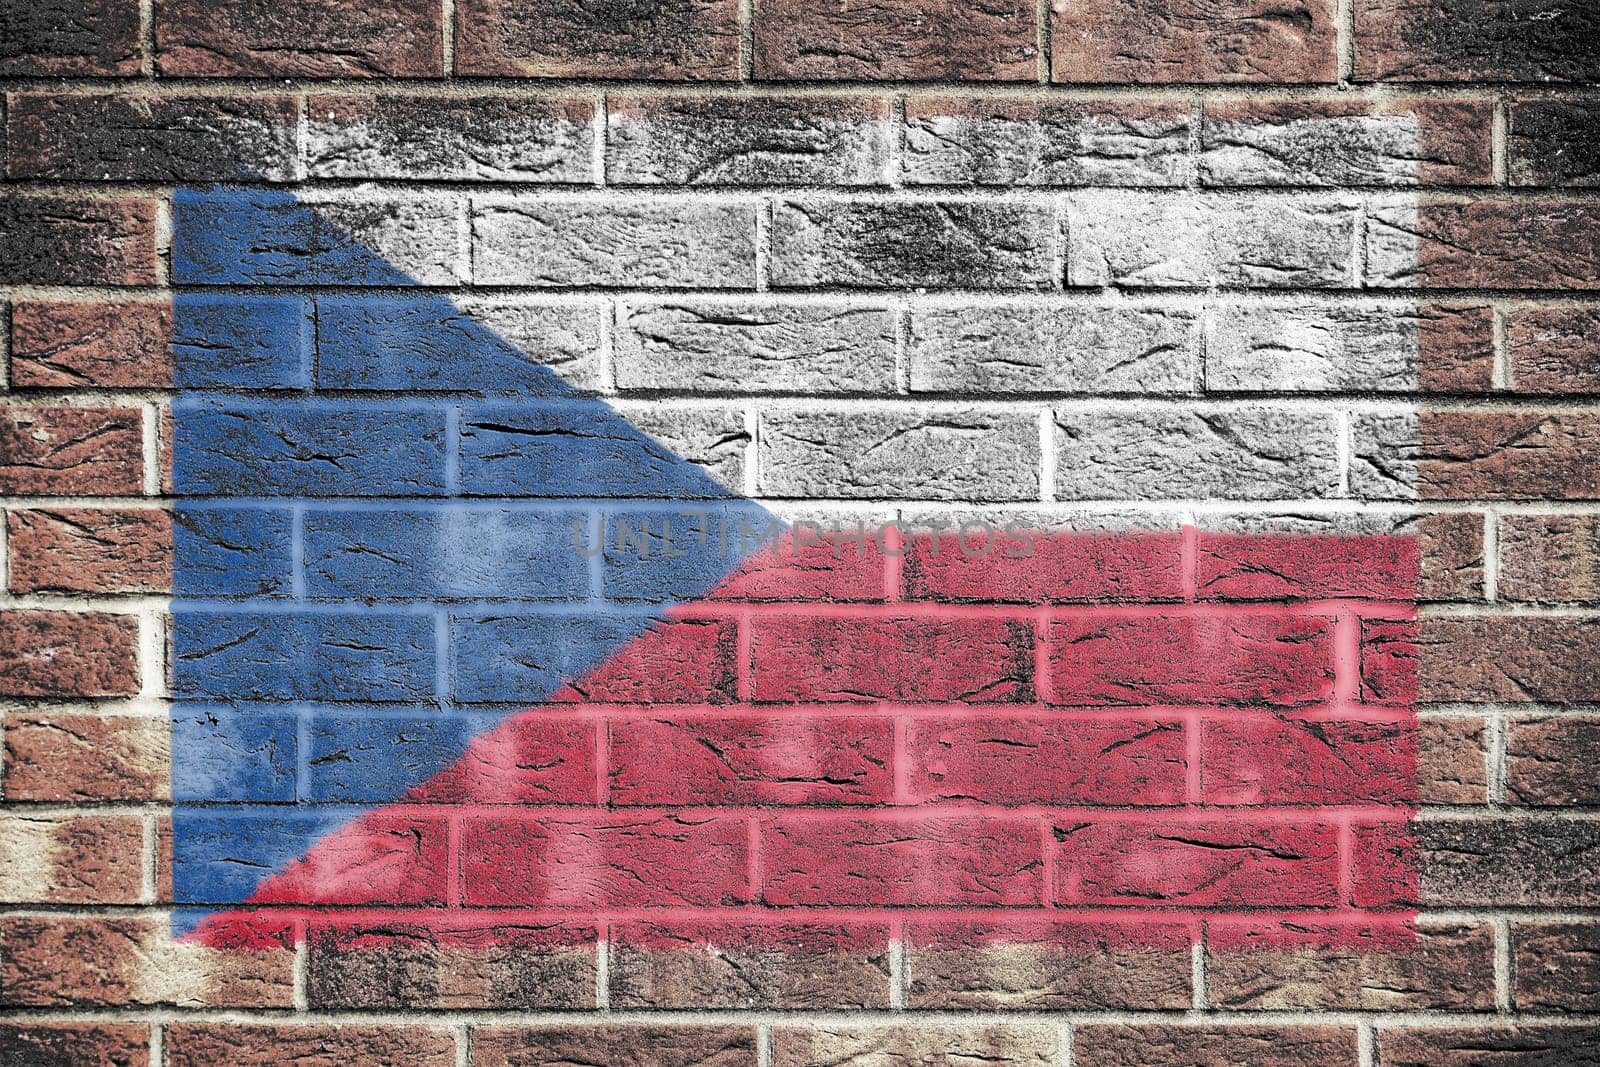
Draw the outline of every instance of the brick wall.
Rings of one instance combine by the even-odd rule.
[[[0,206],[0,305],[7,394],[1,431],[0,1062],[24,1064],[953,1064],[1547,1067],[1600,1062],[1599,783],[1600,389],[1600,13],[1577,0],[1078,0],[1062,4],[683,0],[662,4],[294,0],[46,0],[0,12],[6,194]],[[690,513],[718,534],[642,557],[625,540]],[[776,544],[728,553],[726,532],[774,517],[793,523]]]

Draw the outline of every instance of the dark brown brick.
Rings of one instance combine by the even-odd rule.
[[[1590,413],[1423,411],[1418,420],[1420,448],[1416,464],[1418,492],[1423,499],[1531,499],[1586,500],[1600,499],[1600,416]]]
[[[20,609],[0,612],[0,695],[34,697],[110,696],[132,694],[139,689],[136,617],[93,612],[78,613]]]
[[[616,1026],[545,1026],[513,1027],[485,1026],[475,1029],[473,1049],[475,1067],[555,1067],[575,1063],[603,1063],[610,1067],[755,1067],[756,1044],[754,1027],[682,1026]]]
[[[1059,1037],[1054,1027],[1025,1025],[971,1024],[934,1026],[858,1026],[776,1027],[772,1034],[772,1067],[812,1067],[823,1064],[882,1065],[886,1067],[943,1064],[990,1064],[996,1067],[1053,1067],[1058,1061]]]
[[[739,20],[737,0],[669,0],[659,3],[587,4],[577,0],[458,0],[455,12],[455,71],[461,74],[551,78],[634,78],[654,80],[737,80],[739,76]]]
[[[156,97],[152,96],[11,94],[7,99],[8,175],[14,178],[151,181],[285,180],[294,177],[298,107],[291,97]]]
[[[172,353],[173,328],[171,302],[51,302],[19,301],[11,307],[11,382],[16,387],[67,388],[90,386],[117,388],[170,388],[173,383]]]
[[[107,716],[68,712],[52,713],[14,712],[5,719],[4,795],[7,801],[149,801],[165,799],[169,791],[169,728],[166,720],[134,716]]]
[[[1034,4],[1022,0],[896,0],[864,5],[838,0],[764,0],[757,7],[755,30],[755,74],[762,79],[884,80],[1035,80],[1038,70]]]
[[[143,826],[140,818],[88,815],[60,818],[10,814],[0,819],[0,843],[8,860],[0,874],[0,903],[87,904],[126,904],[138,901],[142,879]],[[0,995],[9,988],[9,983],[0,983]]]
[[[148,1067],[150,1035],[148,1025],[135,1023],[61,1023],[29,1020],[25,1022],[0,1022],[0,1063],[12,1067]]]
[[[1587,290],[1600,288],[1600,204],[1581,200],[1436,198],[1414,204],[1387,204],[1374,209],[1367,231],[1367,284],[1382,287],[1420,286],[1465,289],[1548,289]]]
[[[1506,344],[1511,383],[1518,392],[1590,395],[1600,393],[1600,311],[1592,308],[1526,308],[1509,311],[1506,329]]]
[[[1518,1010],[1535,1013],[1600,1011],[1600,924],[1519,922],[1515,926],[1514,968],[1515,980],[1514,1002]]]
[[[1600,806],[1600,764],[1593,756],[1600,748],[1600,719],[1546,718],[1511,722],[1508,727],[1506,782],[1507,800],[1515,804],[1535,807]]]
[[[1476,820],[1421,821],[1414,825],[1420,865],[1420,897],[1424,906],[1465,906],[1592,907],[1600,902],[1600,825],[1593,822],[1501,818]]]
[[[1589,1027],[1486,1025],[1472,1028],[1378,1029],[1378,1047],[1381,1067],[1591,1067],[1600,1062],[1600,1029]]]
[[[1076,1067],[1234,1067],[1354,1067],[1356,1060],[1356,1034],[1353,1028],[1332,1026],[1268,1027],[1259,1026],[1207,1027],[1151,1024],[1147,1025],[1087,1025],[1076,1028]]]
[[[154,200],[11,196],[0,202],[0,284],[77,285],[148,285],[157,282],[155,238],[156,206]]]
[[[172,583],[172,535],[170,514],[165,511],[67,508],[47,510],[15,510],[6,515],[9,552],[9,586],[12,592],[140,593],[169,591]]]
[[[131,408],[47,407],[10,407],[0,421],[0,491],[20,496],[73,494],[133,495],[143,491],[141,412]]]
[[[1501,599],[1524,602],[1589,602],[1600,599],[1600,517],[1589,515],[1516,515],[1502,515],[1499,530],[1500,571],[1497,585]]]
[[[1417,356],[1419,386],[1426,392],[1485,392],[1492,388],[1494,359],[1493,314],[1488,306],[1455,306],[1425,303],[1417,308],[1418,326]]]
[[[1600,654],[1600,618],[1545,616],[1494,616],[1478,617],[1427,618],[1420,622],[1421,655],[1418,676],[1421,699],[1429,701],[1513,702],[1532,701],[1564,702],[1600,700],[1600,673],[1592,669]]]
[[[328,1025],[265,1025],[174,1022],[167,1026],[166,1039],[168,1067],[215,1067],[221,1063],[236,1067],[273,1067],[290,1062],[299,1067],[452,1067],[456,1062],[454,1037],[448,1030],[434,1027],[366,1024]]]
[[[1052,79],[1057,82],[1114,83],[1214,83],[1331,82],[1337,79],[1335,7],[1329,0],[1227,0],[1202,6],[1175,5],[1164,0],[1055,0],[1052,6],[1051,33]]]
[[[358,5],[335,0],[156,0],[154,11],[156,60],[159,71],[167,75],[210,77],[368,77],[391,76],[437,77],[443,74],[442,5],[436,0],[393,0],[382,5]]]
[[[36,2],[7,4],[0,11],[0,76],[137,75],[141,65],[139,5],[124,0],[40,0]]]
[[[1420,800],[1425,804],[1451,805],[1458,804],[1481,804],[1487,801],[1487,783],[1486,727],[1483,719],[1476,717],[1452,718],[1425,718],[1418,724],[1418,776]]]
[[[1355,76],[1358,81],[1518,82],[1589,81],[1600,76],[1600,12],[1585,0],[1358,0],[1355,4]]]
[[[1441,601],[1480,601],[1484,594],[1484,539],[1485,517],[1480,512],[1428,514],[1418,521],[1419,556],[1419,597],[1424,600]]]
[[[1600,116],[1592,102],[1546,100],[1514,103],[1509,109],[1507,154],[1510,179],[1513,185],[1587,187],[1600,186]]]

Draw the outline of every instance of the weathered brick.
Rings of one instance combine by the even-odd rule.
[[[1038,529],[1018,522],[1007,530],[978,532],[976,526],[959,533],[915,537],[903,559],[902,578],[906,599],[986,603],[1107,602],[1151,602],[1183,599],[1180,533],[1133,530],[1122,532]]]
[[[146,199],[70,198],[12,195],[0,204],[0,284],[146,286],[157,282],[156,201]]]
[[[1025,500],[1037,498],[1040,478],[1037,421],[1029,414],[964,409],[913,412],[877,411],[776,410],[762,413],[759,440],[760,460],[759,491],[765,496],[787,497],[898,498],[944,500]]]
[[[894,81],[898,80],[987,80],[1034,81],[1038,68],[1034,9],[1022,0],[956,0],[943,4],[922,0],[902,0],[862,7],[837,0],[767,0],[756,14],[754,46],[755,77],[765,79]]]
[[[189,612],[175,614],[171,631],[174,694],[180,697],[273,700],[351,700],[402,701],[432,695],[435,690],[435,635],[431,619],[419,616],[321,612],[264,614],[239,611]],[[296,663],[295,671],[284,670],[283,663]]]
[[[753,204],[670,200],[564,201],[543,198],[514,201],[481,200],[474,203],[472,232],[474,281],[487,284],[578,287],[593,286],[635,286],[753,288],[755,280],[755,208]]]
[[[569,1025],[514,1027],[495,1025],[478,1026],[474,1031],[473,1056],[476,1067],[523,1067],[527,1065],[550,1065],[597,1060],[611,1067],[754,1067],[757,1061],[755,1027],[719,1026]]]
[[[1592,44],[1600,30],[1600,12],[1578,0],[1361,0],[1355,4],[1355,78],[1360,81],[1408,81],[1544,83],[1556,81],[1588,81],[1600,76],[1600,53]]]
[[[737,80],[739,76],[739,20],[737,0],[676,0],[667,4],[598,7],[575,0],[462,0],[455,11],[455,71],[460,74],[547,78],[633,78],[651,80]]]
[[[807,288],[838,286],[877,288],[910,287],[1042,289],[1052,284],[1055,222],[1049,209],[1035,205],[993,201],[781,201],[775,205],[772,226],[771,279],[776,288]]]
[[[1270,920],[1257,925],[1246,919],[1223,919],[1211,925],[1212,935],[1223,943],[1211,946],[1207,958],[1208,987],[1213,1005],[1226,1009],[1284,1011],[1353,1010],[1361,1011],[1486,1010],[1495,1006],[1494,935],[1490,926],[1423,926],[1415,932],[1361,937],[1341,941],[1302,927],[1287,937]]]
[[[1418,415],[1411,410],[1377,412],[1357,411],[1350,418],[1349,495],[1362,500],[1413,500],[1419,496],[1419,460],[1425,453],[1426,446],[1422,441]],[[1434,498],[1434,493],[1420,492],[1424,498]],[[1428,412],[1423,418],[1431,417],[1435,412]]]
[[[307,1067],[345,1067],[355,1063],[386,1067],[452,1067],[457,1062],[455,1038],[449,1029],[409,1025],[353,1024],[333,1025],[264,1025],[178,1021],[167,1025],[165,1042],[169,1067],[211,1067],[222,1062],[243,1067],[263,1067],[290,1062]]]
[[[8,77],[93,75],[128,76],[139,74],[141,62],[140,21],[137,8],[119,0],[49,0],[7,10],[0,39],[0,74]]]
[[[1048,1067],[1058,1062],[1059,1035],[1054,1027],[1019,1024],[975,1024],[963,1026],[859,1026],[775,1027],[772,1034],[772,1067],[800,1067],[823,1063],[895,1066],[904,1065],[973,1062],[1003,1067]]]
[[[1192,118],[1190,109],[1178,103],[1113,101],[1083,102],[914,97],[907,99],[902,178],[908,184],[1023,186],[1175,186],[1185,184],[1195,172],[1189,146]]]
[[[69,508],[54,510],[14,510],[6,516],[10,590],[17,593],[50,592],[113,593],[159,592],[169,590],[172,584],[172,537],[170,516],[164,511]]]
[[[1366,238],[1366,284],[1376,287],[1424,287],[1502,289],[1526,288],[1586,290],[1600,287],[1600,205],[1580,200],[1547,200],[1426,198],[1407,202],[1389,201],[1376,204],[1369,214]]]
[[[1423,619],[1420,636],[1424,647],[1419,681],[1424,699],[1447,701],[1540,701],[1555,702],[1600,700],[1600,683],[1588,666],[1600,652],[1600,619],[1552,616],[1529,617],[1502,616],[1498,617]]]
[[[1563,393],[1600,394],[1600,311],[1589,308],[1518,308],[1507,313],[1506,346],[1509,376],[1517,392],[1559,394]]]
[[[460,205],[451,197],[367,195],[363,198],[307,202],[314,217],[315,242],[312,261],[317,277],[303,280],[335,285],[399,284],[450,287],[465,277],[461,262]]]
[[[156,64],[164,75],[210,77],[437,77],[443,74],[442,6],[425,0],[400,0],[381,9],[355,8],[335,0],[158,0],[154,12]]]
[[[1411,600],[1416,596],[1419,545],[1410,535],[1331,534],[1298,536],[1279,533],[1230,533],[1201,531],[1195,540],[1196,594],[1202,600],[1266,600],[1340,598]]]
[[[1415,465],[1419,492],[1424,499],[1530,499],[1585,500],[1600,499],[1600,419],[1589,413],[1423,411],[1418,421],[1420,444]]]
[[[1200,317],[1191,309],[1168,307],[1002,304],[912,307],[906,340],[909,386],[913,392],[990,393],[1193,393],[1199,375],[1201,342]]]
[[[1400,99],[1375,106],[1361,101],[1308,101],[1207,103],[1201,135],[1200,177],[1204,184],[1222,186],[1321,185],[1411,186],[1421,184],[1486,184],[1490,182],[1490,106],[1483,103]]]
[[[1122,1025],[1093,1024],[1076,1027],[1075,1062],[1079,1067],[1150,1067],[1159,1063],[1191,1067],[1233,1067],[1247,1063],[1251,1067],[1352,1067],[1357,1061],[1357,1035],[1354,1028],[1330,1025],[1269,1027],[1259,1026],[1201,1027],[1166,1024]]]
[[[1110,285],[1140,287],[1224,285],[1269,288],[1301,287],[1340,288],[1352,285],[1351,259],[1358,208],[1348,198],[1326,195],[1266,195],[1241,200],[1214,194],[1156,194],[1119,191],[1076,192],[1066,195],[1066,285],[1080,287]]]
[[[30,1020],[26,1022],[0,1022],[0,1062],[26,1067],[149,1067],[150,1038],[148,1025],[135,1023],[65,1023]]]
[[[614,1008],[673,1009],[806,1009],[887,1008],[889,1003],[889,952],[886,926],[787,924],[772,927],[737,923],[684,924],[637,922],[611,928],[610,1002]]]
[[[12,94],[7,100],[7,175],[14,178],[150,181],[289,180],[295,176],[297,105],[293,98],[280,96],[227,97]]]
[[[122,695],[137,692],[140,680],[137,660],[138,622],[135,616],[88,612],[62,612],[14,609],[0,613],[0,693],[12,697],[62,697]]]
[[[168,729],[166,721],[134,716],[107,716],[66,712],[55,713],[13,712],[5,721],[4,795],[8,801],[144,801],[165,799],[168,795],[169,756]]]
[[[1224,5],[1199,8],[1175,7],[1160,0],[1093,0],[1087,4],[1057,0],[1052,6],[1051,33],[1052,79],[1057,82],[1120,83],[1205,83],[1332,82],[1337,78],[1335,10],[1330,0],[1295,0],[1283,6],[1259,0],[1230,0]]]
[[[173,383],[173,314],[171,302],[122,302],[118,303],[19,301],[11,308],[11,384],[20,387],[69,388],[82,386],[139,388],[143,387],[170,388]]]
[[[1571,1012],[1593,1013],[1600,1005],[1600,925],[1585,923],[1518,922],[1515,926],[1515,946],[1513,960],[1515,979],[1514,999],[1518,1009],[1534,1013]]]
[[[1181,924],[1052,921],[1031,918],[983,920],[927,920],[911,927],[907,936],[908,1007],[937,1010],[1098,1010],[1183,1009],[1191,1005],[1190,934]]]
[[[1280,716],[1218,717],[1204,721],[1199,749],[1201,795],[1206,802],[1219,804],[1356,805],[1404,805],[1417,803],[1418,746],[1415,722],[1386,719],[1369,721]]]
[[[1486,801],[1488,785],[1487,734],[1484,719],[1472,717],[1468,718],[1425,718],[1418,725],[1418,762],[1417,773],[1420,798],[1424,804],[1481,804]]]
[[[136,817],[85,815],[59,818],[10,814],[0,820],[0,842],[5,845],[8,862],[0,878],[0,902],[58,904],[132,904],[139,900],[142,882],[143,823]]]
[[[1423,905],[1448,907],[1465,906],[1593,907],[1600,898],[1600,867],[1595,862],[1600,853],[1600,828],[1590,821],[1561,821],[1506,818],[1415,823],[1413,830],[1420,858],[1420,892]]]
[[[1484,516],[1479,512],[1458,512],[1422,516],[1417,523],[1419,562],[1420,567],[1418,595],[1421,600],[1452,601],[1482,600],[1484,593]]]
[[[886,184],[891,138],[895,135],[888,100],[817,97],[703,97],[648,96],[613,98],[609,103],[607,119],[606,179],[621,185],[741,185],[808,184],[846,186]]]
[[[1499,547],[1500,568],[1497,585],[1500,598],[1523,602],[1589,602],[1600,598],[1600,517],[1580,515],[1507,514],[1499,520]]]
[[[1508,110],[1508,170],[1512,185],[1592,187],[1600,184],[1600,123],[1592,108],[1578,101],[1545,100],[1514,102]]]
[[[593,102],[576,99],[548,100],[485,94],[450,96],[341,95],[310,95],[306,105],[306,168],[311,177],[586,183],[593,180]]]
[[[1421,658],[1417,634],[1417,623],[1413,620],[1361,619],[1359,628],[1360,698],[1364,703],[1409,706],[1418,696],[1418,663]]]
[[[1420,1029],[1384,1028],[1378,1029],[1378,1047],[1383,1067],[1561,1067],[1586,1067],[1600,1056],[1600,1029],[1592,1027],[1531,1026],[1512,1024]]]
[[[1505,786],[1507,798],[1511,803],[1536,807],[1594,806],[1600,803],[1600,775],[1589,755],[1600,742],[1600,720],[1586,719],[1550,718],[1513,721],[1508,727]]]
[[[1333,496],[1339,487],[1335,418],[1330,414],[1261,408],[1200,412],[1067,409],[1055,412],[1057,459],[1055,493],[1061,500],[1211,498],[1249,500],[1296,499]]]
[[[844,304],[796,304],[767,301],[729,303],[696,300],[627,305],[622,312],[614,345],[615,378],[618,389],[753,393],[890,393],[894,386],[895,324],[889,308]]]

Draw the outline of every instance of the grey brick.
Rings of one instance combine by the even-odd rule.
[[[872,411],[763,411],[759,431],[759,493],[779,497],[876,498],[980,501],[1037,499],[1040,473],[1038,421],[1027,413],[967,411],[896,410]]]
[[[1316,196],[1267,196],[1237,198],[1214,194],[1144,194],[1109,191],[1076,193],[1067,196],[1067,283],[1074,286],[1204,286],[1214,284],[1265,287],[1350,286],[1354,228],[1359,209],[1353,200]]]
[[[1411,500],[1417,497],[1417,460],[1421,450],[1416,413],[1368,413],[1356,413],[1351,420],[1351,454],[1349,484],[1351,495],[1360,499],[1379,500]]]
[[[1281,500],[1332,497],[1338,490],[1337,425],[1334,415],[1254,408],[1223,412],[1171,411],[1073,410],[1056,412],[1056,496],[1062,500],[1091,499],[1217,498],[1239,500]]]
[[[366,95],[313,95],[307,102],[306,155],[308,174],[320,177],[504,181],[587,182],[593,179],[593,103],[581,100],[542,100],[492,95],[438,97]]]
[[[913,98],[907,101],[903,178],[907,183],[945,185],[961,184],[1047,186],[1102,185],[1139,187],[1185,185],[1195,172],[1189,145],[1192,117],[1186,104],[1161,102],[1043,102],[1011,100]]]
[[[636,427],[668,448],[680,457],[703,468],[708,476],[731,492],[741,495],[744,491],[744,475],[750,438],[743,409],[731,406],[680,408],[653,403],[648,406],[619,405],[619,412]]]
[[[831,286],[993,288],[1043,289],[1051,284],[1054,239],[1052,211],[1042,206],[991,201],[873,201],[817,202],[784,201],[776,204],[772,230],[771,284],[787,287]]]
[[[479,283],[545,286],[637,286],[750,288],[755,282],[755,204],[699,201],[682,198],[573,200],[526,198],[515,201],[493,201],[474,204],[473,233],[474,277]]]
[[[662,390],[678,389],[757,394],[777,392],[889,392],[894,387],[895,335],[893,315],[886,307],[866,308],[837,304],[790,304],[741,300],[737,303],[701,301],[655,303],[624,308],[615,344],[615,378],[619,389]]]
[[[1339,113],[1337,106],[1317,102],[1273,105],[1248,104],[1208,108],[1201,134],[1200,172],[1203,183],[1218,185],[1417,185],[1422,161],[1420,124],[1414,115]]]
[[[610,310],[599,303],[590,309],[566,300],[560,304],[538,303],[500,298],[456,300],[461,311],[544,366],[556,372],[568,384],[585,391],[599,388],[599,351],[601,318]]]
[[[452,285],[464,279],[464,266],[461,262],[460,201],[453,197],[427,198],[377,198],[310,202],[319,224],[319,233],[325,230],[337,236],[335,243],[357,250],[351,261],[351,282],[370,285],[380,276],[397,271],[424,285]],[[326,258],[328,275],[336,280],[340,272],[338,247]]]
[[[800,184],[857,186],[885,184],[892,126],[888,100],[813,97],[749,98],[646,97],[614,99],[609,107],[606,164],[608,181],[619,184],[755,185]]]
[[[1305,305],[1283,306],[1231,303],[1216,308],[1206,348],[1206,389],[1230,391],[1320,391],[1359,390],[1406,392],[1418,389],[1421,321],[1414,308],[1391,305]]]
[[[1075,392],[1091,393],[1194,392],[1200,359],[1199,314],[1191,309],[1119,306],[990,305],[912,308],[907,346],[911,391],[1016,393]]]

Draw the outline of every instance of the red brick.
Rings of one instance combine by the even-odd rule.
[[[1498,616],[1471,618],[1427,618],[1420,623],[1421,659],[1419,674],[1420,695],[1424,700],[1482,702],[1571,702],[1600,700],[1600,675],[1592,667],[1600,657],[1600,619],[1553,616],[1527,617]]]
[[[122,0],[42,0],[36,3],[13,6],[6,11],[5,33],[0,36],[0,77],[93,75],[104,76],[133,76],[141,71],[140,19],[137,7]]]
[[[0,919],[5,946],[0,964],[5,1004],[26,1006],[171,1005],[186,1007],[290,1007],[293,1003],[293,950],[287,945],[255,950],[219,950],[173,940],[165,918],[85,918],[42,916],[11,916]]]
[[[71,285],[149,285],[157,283],[157,257],[155,243],[156,201],[145,199],[38,197],[14,195],[0,203],[0,284]]]
[[[1351,903],[1364,908],[1414,907],[1419,898],[1419,843],[1414,827],[1404,823],[1383,822],[1353,826],[1351,830]]]
[[[1515,978],[1514,1001],[1519,1010],[1535,1013],[1568,1012],[1593,1013],[1600,1009],[1600,925],[1592,923],[1560,923],[1518,922],[1515,926],[1514,974]]]
[[[1202,801],[1215,804],[1399,805],[1417,802],[1417,725],[1410,717],[1368,721],[1265,715],[1207,719],[1202,726],[1200,753]]]
[[[411,905],[442,905],[447,898],[447,841],[449,834],[447,820],[415,809],[391,806],[369,810],[318,839],[309,851],[260,883],[250,899],[264,904],[309,903]],[[170,825],[163,829],[158,892],[163,900],[171,897]],[[259,809],[243,818],[263,816]],[[261,833],[273,832],[269,821]],[[265,819],[273,818],[268,808]]]
[[[1417,624],[1411,620],[1366,620],[1360,622],[1360,697],[1366,703],[1409,705],[1417,699],[1419,654],[1417,639]]]
[[[847,537],[836,539],[824,529],[820,540],[809,542],[809,535],[800,535],[791,530],[782,534],[770,549],[754,553],[740,565],[739,569],[708,595],[711,600],[808,602],[815,601],[881,601],[885,599],[885,559],[880,543],[869,534],[860,541]]]
[[[272,1067],[289,1062],[299,1067],[427,1067],[455,1067],[455,1039],[449,1030],[439,1027],[363,1024],[325,1025],[259,1025],[228,1023],[194,1023],[181,1021],[168,1024],[166,1032],[168,1067],[213,1067],[223,1063],[236,1067]]]
[[[970,602],[1089,602],[1177,600],[1182,598],[1181,535],[1174,533],[1059,533],[1032,531],[1025,536],[1000,533],[987,543],[975,534],[963,541],[957,534],[915,539],[903,563],[907,599]]]
[[[1481,804],[1487,801],[1487,778],[1486,725],[1481,717],[1423,719],[1419,725],[1418,787],[1421,802],[1425,804]]]
[[[95,495],[133,495],[142,492],[143,482],[141,412],[132,408],[36,407],[8,407],[0,426],[0,492],[22,495],[90,494]]]
[[[444,74],[442,52],[442,5],[432,0],[400,0],[378,7],[355,6],[335,0],[156,0],[153,16],[158,71],[169,76],[228,77],[437,77]]]
[[[1255,824],[1243,815],[1239,821],[1179,822],[1171,819],[1155,823],[1061,821],[1053,828],[1056,845],[1054,898],[1060,905],[1076,905],[1313,906],[1337,902],[1339,858],[1337,827],[1312,822]]]
[[[1354,1067],[1357,1061],[1357,1036],[1354,1028],[1330,1025],[1266,1027],[1262,1026],[1207,1027],[1161,1024],[1125,1025],[1093,1025],[1076,1027],[1075,1058],[1076,1067],[1179,1067],[1337,1067]]]
[[[1510,803],[1538,807],[1584,807],[1600,805],[1600,766],[1593,757],[1600,743],[1600,719],[1564,718],[1513,721],[1508,726],[1505,788]]]
[[[899,815],[889,818],[809,814],[777,817],[764,827],[761,846],[763,899],[771,904],[916,905],[1024,905],[1040,903],[1044,891],[1041,831],[1036,820],[1024,817]]]
[[[49,510],[16,510],[7,514],[10,590],[15,593],[52,592],[83,593],[150,593],[170,590],[172,582],[172,535],[170,514],[164,511],[65,508]]]
[[[1371,220],[1368,232],[1369,284],[1388,286],[1419,286],[1464,289],[1560,289],[1585,290],[1600,287],[1600,206],[1581,200],[1477,199],[1432,198]]]
[[[855,5],[839,0],[765,0],[755,15],[755,74],[762,79],[841,80],[989,80],[1034,81],[1038,70],[1034,6],[1021,0],[948,0],[942,4],[923,0],[897,0],[871,5]]]
[[[1419,586],[1418,599],[1428,601],[1479,601],[1484,597],[1484,540],[1485,518],[1480,512],[1429,514],[1418,519]]]
[[[1379,1028],[1378,1047],[1383,1067],[1586,1067],[1594,1062],[1596,1050],[1600,1048],[1600,1028],[1585,1026],[1526,1026],[1487,1023],[1481,1026],[1419,1029]]]
[[[892,797],[893,726],[888,718],[785,716],[777,719],[692,717],[616,719],[610,725],[610,802],[615,805],[829,804],[865,804],[887,802]]]
[[[137,660],[138,623],[136,617],[92,612],[76,613],[35,610],[0,611],[0,694],[15,697],[60,697],[125,695],[137,692],[140,684]]]
[[[111,716],[66,712],[49,713],[13,712],[5,719],[3,791],[7,801],[162,801],[169,796],[169,727],[165,717]]]
[[[1501,516],[1499,528],[1500,571],[1496,585],[1500,598],[1508,601],[1585,603],[1600,600],[1600,518],[1590,515],[1524,515],[1510,514]]]
[[[573,0],[459,0],[455,12],[455,70],[461,74],[548,78],[634,78],[652,80],[737,80],[739,76],[739,18],[737,0],[675,0],[671,3],[628,6],[593,6]]]
[[[52,817],[14,813],[0,819],[0,841],[5,844],[6,868],[0,875],[0,903],[88,904],[107,903],[117,904],[134,903],[139,899],[142,881],[143,826],[139,818],[92,815]]]
[[[408,792],[407,799],[420,803],[449,804],[557,804],[592,803],[599,801],[597,734],[604,724],[559,714],[558,709],[543,708],[506,716],[490,729],[472,738],[459,757]]]
[[[31,1021],[0,1023],[0,1062],[25,1067],[29,1065],[45,1067],[148,1067],[150,1037],[148,1025],[132,1023],[62,1023]]]
[[[1196,553],[1198,596],[1204,600],[1264,600],[1329,598],[1414,599],[1417,591],[1419,547],[1414,537],[1373,535],[1290,536],[1281,534],[1200,533]]]
[[[1048,630],[1047,652],[1053,703],[1079,705],[1114,704],[1215,704],[1238,703],[1289,705],[1317,702],[1331,696],[1334,674],[1331,619],[1305,616],[1223,613],[1162,616],[1071,616],[1054,620]]]
[[[601,1062],[609,1067],[756,1067],[756,1028],[729,1026],[559,1025],[518,1027],[481,1025],[474,1030],[473,1061],[476,1067],[521,1067]]]
[[[1585,500],[1600,499],[1600,417],[1586,413],[1424,411],[1420,417],[1421,450],[1417,468],[1420,495],[1425,499],[1530,499]]]
[[[1428,392],[1486,392],[1492,389],[1495,361],[1493,335],[1494,313],[1488,306],[1464,306],[1424,304],[1418,307],[1418,372],[1420,388]]]
[[[1507,313],[1506,345],[1510,379],[1515,390],[1522,393],[1595,395],[1600,392],[1600,311],[1592,308],[1559,308],[1537,307],[1514,309]]]
[[[461,824],[459,865],[466,903],[473,905],[527,905],[619,907],[660,905],[709,906],[732,904],[749,900],[747,857],[749,835],[745,819],[723,815],[679,815],[650,812],[545,814],[537,817],[471,818]]]
[[[661,623],[605,661],[592,672],[572,682],[551,698],[554,702],[675,703],[730,703],[735,697],[736,678],[735,657],[737,641],[734,624],[727,620],[690,619]]]
[[[751,621],[752,695],[758,701],[957,701],[988,702],[1026,700],[1032,693],[1032,631],[1027,622],[993,618],[854,618],[767,616]]]
[[[772,1034],[772,1067],[812,1067],[819,1064],[883,1065],[887,1067],[954,1064],[991,1064],[997,1067],[1050,1067],[1059,1062],[1059,1035],[1055,1027],[1039,1025],[1008,1025],[971,1023],[945,1025],[861,1026],[831,1024],[774,1028]]]
[[[171,349],[173,332],[171,302],[74,302],[18,301],[11,311],[11,382],[18,387],[71,388],[87,386],[114,388],[170,388],[174,382]]]
[[[1118,83],[1216,83],[1333,82],[1337,78],[1335,10],[1330,0],[1295,0],[1277,5],[1261,0],[1230,0],[1224,5],[1199,8],[1176,7],[1161,0],[1057,0],[1052,6],[1051,33],[1052,79],[1057,82]]]
[[[905,728],[905,774],[909,798],[915,802],[965,800],[1004,805],[1180,805],[1185,797],[1187,762],[1183,723],[1176,721],[1118,717],[1065,719],[1053,717],[1006,718],[970,715],[952,719],[911,719]]]
[[[1354,6],[1356,80],[1398,81],[1547,83],[1554,81],[1592,81],[1600,76],[1600,56],[1591,44],[1600,32],[1600,22],[1591,6],[1583,3],[1527,4],[1509,0],[1357,0]]]

